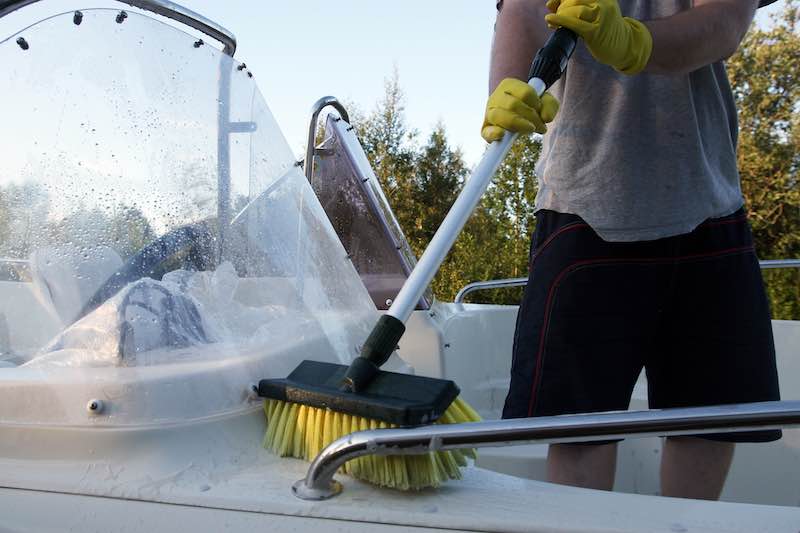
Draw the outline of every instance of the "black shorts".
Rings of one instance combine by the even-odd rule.
[[[643,242],[605,242],[578,216],[545,211],[537,212],[537,224],[531,248],[529,279],[519,311],[515,336],[510,388],[502,417],[513,418],[628,409],[632,391],[642,368],[646,370],[650,408],[669,408],[780,400],[769,308],[746,214],[741,210],[730,216],[706,221],[689,234]],[[743,442],[764,442],[779,439],[780,430],[704,435],[710,439]]]

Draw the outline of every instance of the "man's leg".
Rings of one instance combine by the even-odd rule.
[[[758,260],[752,248],[752,239],[744,210],[732,215],[703,223],[691,233],[680,237],[679,252],[676,256],[672,297],[666,307],[657,342],[658,349],[646,363],[650,407],[657,409],[772,401],[780,399],[768,301],[763,286]],[[716,500],[721,493],[734,452],[733,442],[768,442],[780,438],[781,431],[761,430],[691,438],[668,438],[664,446],[661,473],[662,495]]]
[[[710,500],[718,499],[722,491],[733,457],[735,444],[731,442],[723,442],[691,437],[675,438],[666,438],[663,448],[661,467],[661,491],[664,496]]]
[[[670,286],[672,265],[670,239],[640,243],[609,243],[603,240],[578,216],[539,210],[532,249],[530,278],[520,307],[515,335],[510,388],[503,412],[503,418],[514,418],[625,410],[629,406],[631,394],[645,361],[645,354],[652,351],[661,309]],[[548,480],[556,483],[610,490],[614,482],[617,448],[613,442],[551,445],[548,455]]]
[[[549,446],[547,461],[547,477],[549,482],[579,487],[606,490],[612,490],[614,482],[617,457],[617,443],[596,445],[584,444],[555,444]]]

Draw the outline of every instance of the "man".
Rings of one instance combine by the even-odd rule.
[[[487,142],[500,138],[505,130],[546,133],[538,170],[537,225],[531,248],[530,277],[520,309],[514,343],[510,390],[503,413],[506,418],[627,409],[634,384],[642,368],[647,371],[650,407],[663,408],[777,400],[779,396],[769,310],[745,212],[736,165],[737,116],[734,101],[722,61],[734,53],[754,17],[758,0],[507,0],[499,5],[490,77],[492,88],[482,132]],[[720,495],[733,455],[735,442],[764,442],[780,438],[779,430],[666,439],[662,452],[661,481],[663,495],[716,500]],[[555,483],[610,490],[614,481],[617,442],[552,445],[548,454],[548,478]],[[524,82],[531,59],[553,27],[572,28],[582,39],[563,78],[541,100]]]

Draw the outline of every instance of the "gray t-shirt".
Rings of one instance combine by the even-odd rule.
[[[563,77],[550,91],[563,105],[545,137],[542,155],[537,168],[540,186],[535,208],[579,215],[604,239],[610,241],[630,241],[651,240],[690,232],[704,220],[731,214],[743,205],[735,154],[738,129],[735,104],[724,66],[720,61],[685,75],[656,75],[644,73],[629,77],[595,61],[584,45],[580,43]],[[641,20],[664,18],[691,7],[692,0],[620,0],[623,14]]]

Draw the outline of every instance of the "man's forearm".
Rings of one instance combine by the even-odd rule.
[[[526,79],[533,57],[538,49],[543,45],[550,31],[544,20],[544,16],[547,12],[544,1],[516,0],[505,0],[502,9],[498,14],[491,56],[491,61],[489,81],[490,94],[504,78]]]
[[[736,51],[752,20],[758,3],[757,0],[707,0],[703,2],[698,0],[693,8],[664,19],[643,21],[653,36],[653,50],[645,72],[660,74],[684,74],[720,60],[727,59]]]

